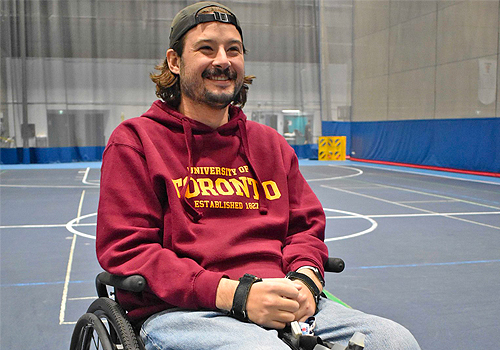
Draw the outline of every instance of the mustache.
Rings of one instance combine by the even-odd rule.
[[[202,73],[202,77],[204,78],[208,78],[216,76],[224,76],[228,78],[228,79],[235,80],[237,76],[237,73],[229,68],[223,69],[215,67],[216,68],[208,68]]]

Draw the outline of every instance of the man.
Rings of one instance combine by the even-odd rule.
[[[244,49],[242,31],[234,13],[222,4],[203,2],[186,7],[173,20],[170,41],[164,64],[157,67],[161,73],[152,76],[159,98],[143,116],[124,122],[112,133],[103,159],[97,233],[97,256],[103,268],[115,274],[142,274],[149,285],[141,294],[121,292],[118,296],[133,322],[140,326],[140,333],[147,349],[289,349],[277,336],[277,331],[293,321],[303,321],[315,314],[318,334],[326,340],[345,343],[356,330],[367,334],[366,349],[420,349],[408,330],[391,321],[364,314],[318,297],[323,285],[323,267],[328,255],[324,241],[325,216],[320,203],[300,173],[296,155],[283,138],[271,128],[248,121],[238,105],[243,106],[251,77],[244,77]]]

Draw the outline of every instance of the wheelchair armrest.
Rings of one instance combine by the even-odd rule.
[[[325,268],[325,272],[332,272],[339,273],[343,271],[345,267],[345,265],[344,261],[340,258],[335,258],[329,257],[324,267]]]
[[[108,297],[106,286],[111,286],[118,289],[134,292],[142,292],[146,286],[147,283],[144,277],[140,275],[120,276],[111,274],[107,271],[103,271],[96,276],[96,286],[97,292],[100,297]],[[339,273],[343,271],[345,267],[345,264],[343,260],[339,258],[333,258],[329,257],[324,267],[326,272],[332,272]]]
[[[105,271],[100,273],[96,277],[96,285],[97,291],[99,296],[108,296],[106,289],[106,285],[112,286],[118,289],[134,292],[139,292],[143,291],[147,284],[145,279],[142,275],[120,276],[111,274]]]

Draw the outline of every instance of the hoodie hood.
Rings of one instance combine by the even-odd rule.
[[[246,125],[247,119],[240,107],[229,105],[229,121],[225,124],[215,129],[182,114],[162,101],[157,100],[147,112],[142,117],[148,118],[167,127],[172,130],[176,129],[183,132],[185,144],[185,149],[188,156],[188,164],[186,164],[186,169],[191,169],[196,165],[194,159],[194,148],[195,140],[194,135],[201,135],[205,134],[218,133],[222,136],[227,135],[235,135],[239,137],[240,141],[240,154],[247,162],[250,170],[257,181],[259,196],[259,211],[262,216],[268,213],[268,203],[259,173],[253,161],[249,147]],[[197,222],[203,217],[203,213],[197,210],[188,200],[186,196],[192,175],[190,171],[186,170],[187,179],[180,192],[182,205],[186,213],[192,221]]]

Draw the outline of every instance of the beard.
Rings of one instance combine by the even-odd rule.
[[[180,82],[181,93],[193,101],[207,105],[213,108],[220,109],[227,107],[230,103],[236,99],[240,92],[243,85],[243,77],[238,77],[237,73],[229,68],[224,69],[216,68],[208,68],[201,74],[202,80],[201,82],[191,76],[181,73]],[[208,79],[211,77],[220,77],[224,76],[229,80],[234,82],[234,87],[232,92],[221,92],[209,91],[204,84],[203,79]],[[181,63],[181,69],[185,72],[182,62]]]

